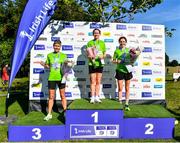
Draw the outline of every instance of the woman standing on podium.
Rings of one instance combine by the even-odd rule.
[[[61,45],[61,41],[57,40],[56,42],[55,40],[53,44],[54,52],[52,52],[47,55],[47,59],[45,63],[43,62],[39,63],[46,68],[49,68],[50,70],[48,81],[49,96],[48,107],[48,115],[43,119],[47,121],[51,119],[52,119],[52,113],[51,115],[53,105],[54,103],[56,84],[59,88],[59,95],[60,93],[63,108],[63,112],[66,111],[67,107],[67,103],[65,95],[65,88],[66,84],[62,82],[62,76],[63,78],[62,69],[61,65],[67,61],[67,55],[61,52],[60,51]]]
[[[119,48],[117,48],[114,52],[113,59],[113,63],[116,63],[117,65],[115,78],[117,79],[118,87],[118,95],[120,104],[122,104],[122,96],[123,84],[123,80],[125,80],[125,92],[126,92],[125,96],[126,100],[125,103],[125,107],[124,107],[126,111],[128,111],[130,110],[129,105],[130,86],[130,79],[134,78],[133,77],[132,72],[129,72],[125,64],[125,62],[126,58],[130,58],[129,50],[130,49],[126,47],[127,41],[126,37],[122,36],[124,37],[120,37],[118,41],[119,41]]]
[[[86,47],[89,63],[89,68],[90,80],[90,84],[91,98],[90,103],[94,104],[95,102],[100,103],[101,103],[101,100],[99,98],[100,90],[100,86],[102,78],[102,75],[104,63],[104,59],[106,55],[106,47],[104,41],[100,40],[101,31],[98,29],[94,29],[93,32],[94,39],[88,42]]]

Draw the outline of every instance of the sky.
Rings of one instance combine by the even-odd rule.
[[[136,23],[155,24],[159,24],[166,25],[164,26],[169,28],[168,29],[174,28],[177,30],[173,32],[173,36],[172,38],[166,37],[165,40],[165,46],[166,52],[170,59],[169,60],[169,61],[176,60],[180,63],[180,0],[165,0],[160,4],[156,5],[156,6],[145,13],[135,15],[134,20],[131,22]]]

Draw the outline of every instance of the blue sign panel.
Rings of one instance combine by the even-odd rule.
[[[66,113],[66,131],[67,139],[82,138],[87,138],[85,139],[92,138],[120,138],[122,135],[121,131],[123,130],[121,125],[123,121],[123,111],[121,110],[68,110]],[[83,114],[83,118],[82,116]]]
[[[128,139],[168,139],[173,138],[174,120],[174,118],[126,118],[128,119],[124,119],[124,131],[123,138]]]
[[[38,141],[62,140],[65,140],[65,125],[57,126],[59,125],[53,126],[55,125],[49,126],[14,126],[10,125],[9,128],[8,132],[9,134],[9,140],[7,141],[14,142],[21,142]]]
[[[34,45],[34,50],[45,50],[45,45]]]

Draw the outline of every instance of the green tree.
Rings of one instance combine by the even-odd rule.
[[[174,67],[179,65],[179,64],[177,60],[172,60],[169,64],[169,66],[173,66]]]
[[[0,3],[0,37],[1,41],[4,40],[15,37],[18,25],[22,12],[27,1],[28,0],[1,0]]]
[[[73,21],[86,21],[90,20],[90,17],[89,16],[79,4],[78,6],[78,3],[73,0],[58,0],[57,7],[57,8],[54,14],[51,19],[56,20]]]
[[[76,0],[83,8],[86,12],[92,19],[90,19],[94,21],[109,22],[109,21],[116,22],[128,22],[134,19],[134,14],[141,13],[143,13],[161,3],[164,0]]]

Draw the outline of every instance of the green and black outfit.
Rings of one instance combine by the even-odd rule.
[[[94,63],[90,58],[89,61],[89,73],[102,73],[103,71],[103,63],[102,65],[101,61],[99,57],[96,57]],[[101,40],[92,40],[88,42],[86,48],[89,48],[95,46],[98,51],[98,53],[100,53],[104,54],[106,51],[106,49],[105,42]]]
[[[120,48],[116,49],[113,56],[113,60],[120,60],[121,62],[117,64],[116,71],[116,73],[115,78],[119,80],[124,80],[122,79],[127,80],[128,80],[132,79],[133,75],[132,76],[132,72],[128,72],[128,69],[126,67],[125,62],[124,64],[125,60],[129,60],[130,58],[129,50],[128,48],[124,48],[118,47]]]
[[[54,52],[50,53],[47,56],[46,64],[49,65],[50,69],[50,71],[48,81],[48,88],[50,89],[54,89],[56,88],[56,84],[58,85],[59,89],[61,89],[65,88],[65,84],[61,84],[62,76],[63,76],[62,73],[61,65],[67,60],[67,55],[63,53],[59,52],[58,53]]]

